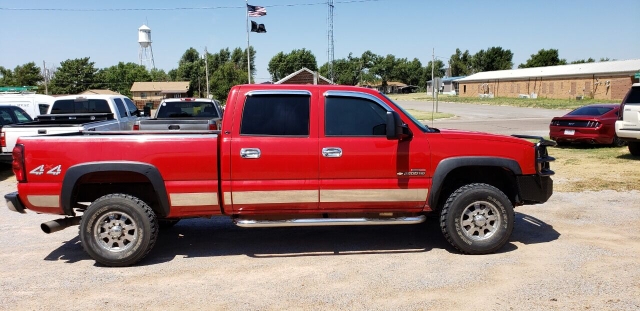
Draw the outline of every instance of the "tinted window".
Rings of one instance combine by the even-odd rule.
[[[181,101],[179,102],[164,102],[159,108],[157,118],[164,118],[187,117],[204,118],[218,118],[219,116],[214,103],[205,101]]]
[[[570,115],[593,116],[599,116],[604,114],[612,110],[614,108],[606,107],[581,107],[567,114]]]
[[[48,110],[50,106],[46,104],[39,104],[39,110],[40,114],[47,114]]]
[[[3,124],[1,125],[6,125],[15,123],[10,113],[8,108],[3,108],[1,109],[0,110],[0,122]]]
[[[365,99],[345,97],[327,97],[325,101],[325,136],[382,136],[386,135],[386,109],[374,102]]]
[[[134,112],[138,110],[136,106],[130,99],[125,97],[124,100],[126,105],[130,112]]]
[[[248,135],[282,135],[309,136],[309,124],[310,96],[276,95],[261,95],[247,97],[244,108],[241,126],[241,134]]]
[[[63,100],[58,100],[54,102],[51,113],[54,114],[77,113],[111,113],[109,106],[106,100],[98,99],[88,99],[80,100],[68,99]]]
[[[125,108],[124,103],[121,99],[117,98],[115,98],[114,101],[116,105],[118,111],[121,118],[129,116],[126,109]]]
[[[32,121],[31,117],[23,110],[18,108],[14,108],[12,109],[13,111],[15,116],[18,123],[20,123]]]
[[[629,94],[625,103],[626,104],[640,104],[640,87],[632,87],[632,88]]]

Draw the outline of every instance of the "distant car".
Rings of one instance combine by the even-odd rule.
[[[626,143],[617,137],[615,131],[615,121],[617,120],[620,106],[619,104],[594,104],[580,107],[561,117],[553,118],[550,124],[550,138],[556,141],[558,145],[567,145],[573,142],[587,143],[592,144],[608,144],[616,146],[622,146]]]

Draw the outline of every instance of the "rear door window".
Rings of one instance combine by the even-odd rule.
[[[128,117],[129,115],[125,107],[125,106],[124,102],[120,99],[119,98],[115,98],[114,101],[117,109],[120,115],[120,118]]]
[[[248,135],[293,136],[309,136],[310,108],[310,96],[304,95],[258,95],[246,97],[241,124],[241,135]]]
[[[112,113],[106,100],[100,99],[65,99],[63,100],[58,100],[54,102],[51,113],[54,114],[61,114],[84,113]]]
[[[15,122],[12,117],[9,111],[11,111],[7,108],[4,108],[0,109],[0,122],[4,125],[14,124]]]

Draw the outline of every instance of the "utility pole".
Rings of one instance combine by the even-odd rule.
[[[46,65],[46,63],[43,59],[43,74],[45,89],[45,95],[48,95],[48,77]]]
[[[435,90],[435,79],[434,75],[435,59],[435,48],[433,48],[432,51],[432,98],[435,104],[435,99],[436,95]],[[437,104],[436,103],[436,113],[438,110]]]
[[[209,85],[208,66],[208,54],[206,46],[205,47],[205,54],[204,52],[205,62],[206,80],[206,93],[207,99],[210,98],[210,89]]]

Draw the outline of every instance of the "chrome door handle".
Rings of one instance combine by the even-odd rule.
[[[341,148],[333,147],[322,148],[322,154],[324,157],[331,158],[338,158],[342,156],[342,150]]]
[[[260,158],[261,154],[261,153],[260,149],[256,148],[242,148],[240,151],[241,158],[248,159],[256,159]]]

